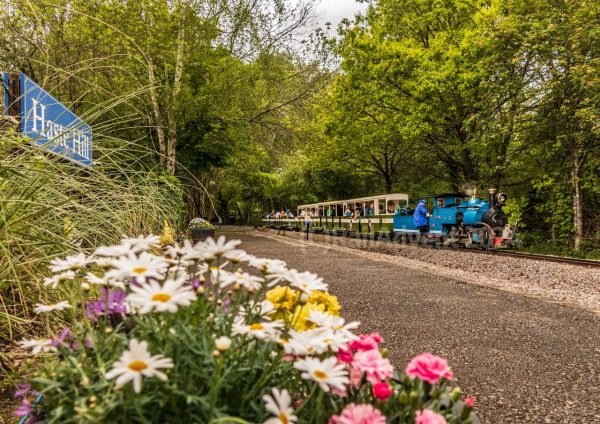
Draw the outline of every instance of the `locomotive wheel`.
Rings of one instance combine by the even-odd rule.
[[[486,225],[481,229],[483,230],[482,247],[485,250],[489,250],[493,249],[494,245],[494,240],[495,234],[494,230],[490,227]]]

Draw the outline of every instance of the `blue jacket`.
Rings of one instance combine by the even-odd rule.
[[[417,227],[428,225],[428,220],[427,215],[428,211],[425,206],[426,205],[420,204],[419,204],[416,209],[414,213],[413,220],[414,218],[414,225]]]

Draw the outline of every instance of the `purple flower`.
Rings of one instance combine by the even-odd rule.
[[[231,298],[229,297],[225,297],[222,302],[221,308],[223,312],[228,313],[230,309],[231,305]]]
[[[34,410],[33,406],[30,401],[26,398],[23,398],[22,403],[14,412],[14,416],[19,417],[21,417],[33,414]],[[33,419],[32,415],[29,420]]]
[[[195,291],[196,290],[201,286],[200,281],[198,277],[194,277],[191,282],[192,287]]]
[[[80,345],[75,335],[71,330],[67,328],[63,328],[60,335],[57,339],[53,339],[50,344],[55,347],[63,346],[67,348],[72,350],[79,349]],[[84,342],[85,347],[90,348],[92,347],[91,341],[89,339],[85,339]]]
[[[14,398],[24,397],[28,394],[31,389],[31,385],[27,383],[23,382],[25,383],[21,383],[17,384],[18,390],[14,393]]]
[[[39,397],[39,393],[36,391],[31,391],[31,385],[25,382],[17,385],[18,389],[15,393],[14,398],[22,398],[21,405],[15,409],[13,415],[17,417],[26,417],[28,418],[23,422],[27,423],[31,423],[35,422],[35,410],[32,403],[28,398],[30,394],[34,396]]]
[[[106,289],[105,287],[101,287],[102,294],[98,300],[90,302],[86,302],[86,314],[88,318],[97,321],[100,316],[107,315],[122,314],[126,313],[125,298],[125,292],[121,290]]]

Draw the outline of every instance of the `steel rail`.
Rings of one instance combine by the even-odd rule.
[[[600,261],[596,260],[576,258],[537,254],[502,250],[487,250],[472,248],[458,248],[438,246],[423,246],[418,243],[415,245],[427,249],[435,248],[436,249],[445,249],[455,251],[467,252],[512,257],[531,260],[536,260],[582,266],[593,268],[600,268]],[[377,238],[370,238],[374,235],[364,233],[360,236],[356,233],[351,235],[343,233],[339,235],[345,238],[363,238],[375,241],[388,242],[394,242],[391,238],[387,237]],[[322,233],[310,231],[310,233],[336,236],[329,231]],[[304,232],[302,228],[299,232]],[[414,243],[407,243],[410,245]]]
[[[580,266],[586,266],[592,268],[600,268],[600,261],[596,260],[576,258],[548,255],[518,252],[499,250],[468,250],[477,253],[512,257],[533,260],[561,263]]]

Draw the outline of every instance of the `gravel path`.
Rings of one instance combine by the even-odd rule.
[[[563,304],[585,308],[600,313],[600,269],[545,261],[478,254],[462,250],[432,249],[424,249],[418,246],[387,242],[334,237],[310,234],[310,241],[322,243],[333,249],[345,252],[349,248],[373,253],[370,257],[391,262],[413,269],[423,270],[447,277],[558,302]],[[304,240],[306,235],[302,233],[286,232],[285,237]],[[277,231],[267,230],[267,234],[276,235]]]
[[[338,248],[327,249],[321,244],[303,242],[254,232],[227,235],[243,240],[242,248],[255,255],[283,259],[291,267],[317,273],[328,282],[332,293],[339,297],[346,319],[362,321],[361,331],[378,331],[385,337],[392,361],[401,370],[415,354],[428,351],[447,357],[463,389],[476,398],[478,411],[486,423],[600,423],[600,390],[597,385],[600,374],[600,317],[595,313],[513,293],[409,268],[392,262],[381,255]]]

